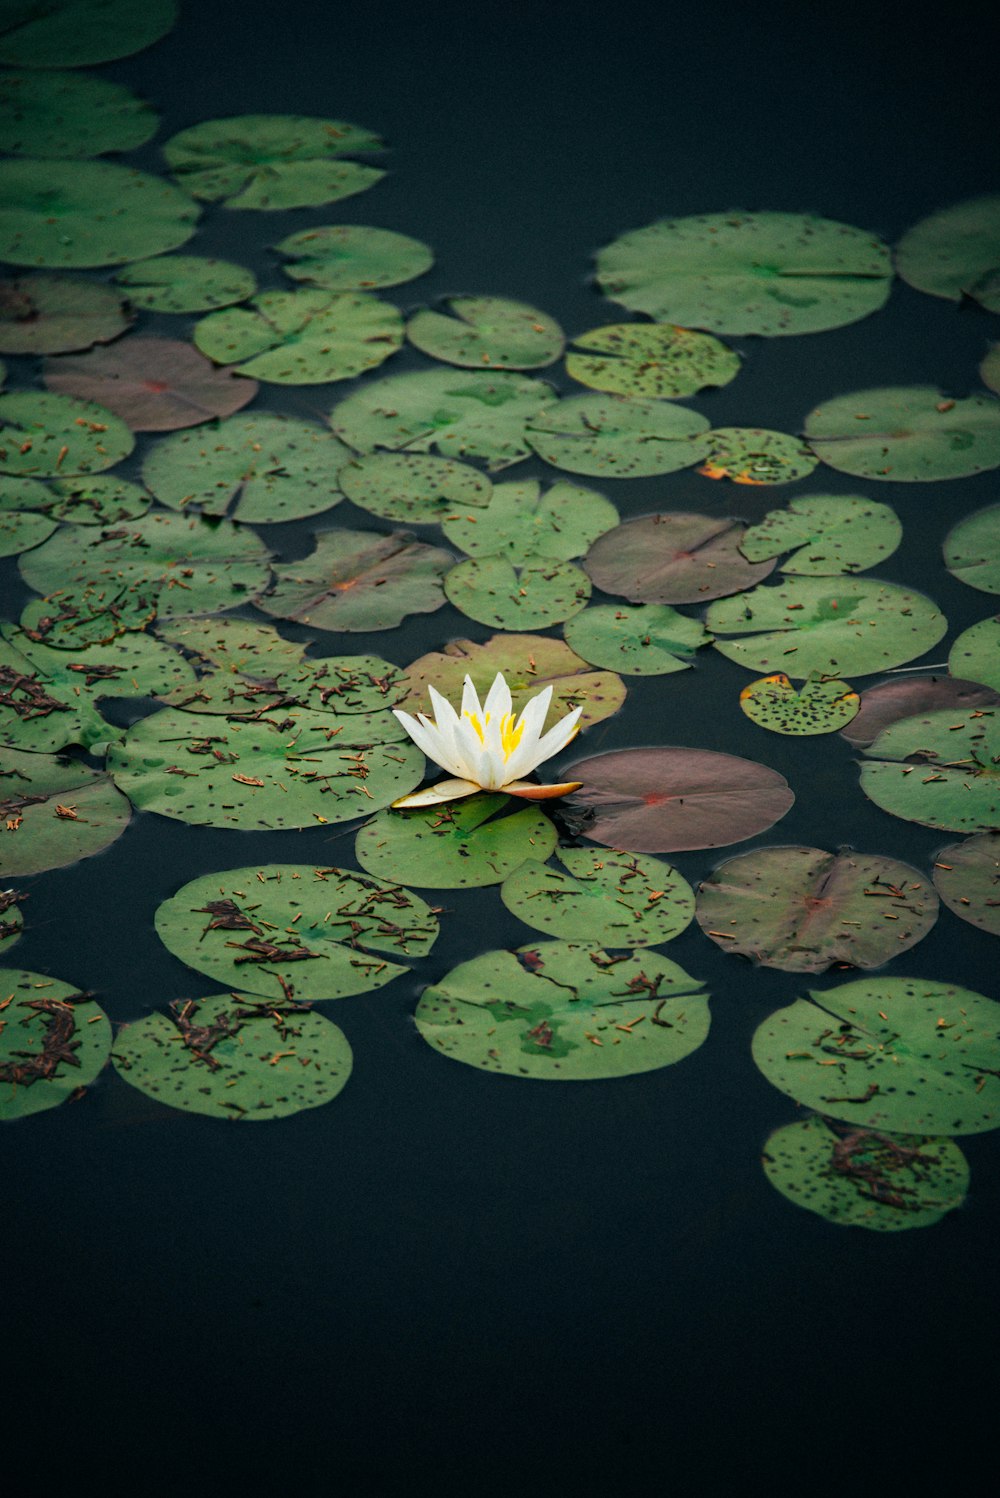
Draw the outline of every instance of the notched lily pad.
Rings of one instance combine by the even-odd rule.
[[[134,445],[134,437],[125,423],[102,405],[58,394],[29,391],[13,391],[0,396],[0,472],[20,476],[57,477],[99,472],[111,467],[130,453]]]
[[[571,472],[596,477],[644,477],[677,471],[703,460],[710,450],[707,419],[694,411],[662,401],[648,401],[609,395],[568,396],[543,408],[528,421],[527,438],[534,451],[546,462]]]
[[[501,883],[526,860],[546,860],[558,842],[554,826],[544,814],[530,806],[501,817],[495,816],[513,799],[505,795],[484,793],[425,811],[382,811],[359,830],[354,851],[362,868],[378,877],[428,888],[477,887]]]
[[[982,833],[941,849],[934,862],[933,875],[935,885],[943,901],[954,913],[975,926],[996,935],[1000,935],[1000,831]]]
[[[295,291],[269,291],[252,298],[249,307],[229,307],[209,314],[196,325],[193,338],[199,350],[217,363],[232,367],[238,374],[272,383],[294,385],[317,384],[352,378],[382,363],[402,345],[403,321],[397,308],[366,293],[334,293],[323,290],[302,289]]]
[[[700,603],[731,593],[741,593],[770,574],[775,560],[750,563],[740,550],[746,528],[736,520],[689,513],[661,513],[628,520],[596,540],[583,562],[594,583],[607,593],[619,594],[635,602],[666,604]]]
[[[70,984],[28,970],[0,968],[0,1003],[3,1007],[3,1026],[0,1030],[0,1121],[22,1118],[60,1105],[92,1083],[107,1061],[112,1043],[109,1019],[90,994],[74,990]]]
[[[419,277],[431,268],[434,258],[429,246],[406,235],[380,228],[352,225],[331,225],[305,230],[287,237],[274,247],[290,261],[282,266],[284,273],[294,280],[333,291],[365,291],[400,284]]]
[[[860,711],[850,724],[842,730],[843,738],[856,747],[868,747],[885,728],[902,719],[945,709],[961,714],[980,708],[1000,708],[1000,693],[973,681],[933,674],[922,676],[913,674],[879,684],[861,694]],[[1000,629],[996,645],[1000,650]]]
[[[714,480],[725,479],[741,485],[773,485],[791,482],[806,476],[817,466],[817,457],[801,440],[783,432],[759,429],[730,427],[713,429],[708,435],[709,452],[698,472]]]
[[[1000,593],[1000,503],[967,516],[950,530],[944,541],[944,561],[949,571],[961,581],[978,590],[995,594]]]
[[[524,565],[516,568],[502,556],[471,557],[451,568],[444,578],[445,593],[454,606],[469,617],[497,628],[532,629],[561,622],[584,608],[590,596],[590,579],[582,569],[570,562],[551,561],[527,556],[523,558]]]
[[[826,465],[855,476],[883,481],[928,482],[968,476],[1000,466],[1000,402],[993,395],[977,393],[957,400],[930,386],[875,388],[833,398],[815,408],[806,418],[805,435],[809,445]]]
[[[115,272],[114,281],[124,288],[132,305],[149,310],[170,313],[188,313],[212,310],[246,300],[256,291],[256,279],[248,269],[224,260],[190,255],[162,255],[136,261]]]
[[[125,331],[132,320],[125,307],[122,297],[111,288],[98,282],[63,276],[38,274],[0,281],[0,351],[12,354],[45,354],[87,349],[98,343],[107,343]]]
[[[254,382],[234,378],[231,371],[218,369],[187,343],[160,338],[130,338],[115,346],[75,356],[67,355],[45,361],[44,378],[49,390],[102,404],[136,431],[167,431],[190,427],[234,413],[255,397],[258,388]]]
[[[145,143],[156,131],[159,118],[153,108],[120,84],[87,75],[46,71],[0,74],[0,151],[29,157],[90,158],[111,151],[128,151]]]
[[[275,580],[266,593],[259,594],[254,601],[263,612],[319,628],[336,631],[365,631],[395,628],[408,614],[433,612],[444,604],[442,578],[454,559],[448,551],[418,542],[404,532],[384,537],[374,533],[339,530],[318,534],[314,551],[305,558],[275,568]]]
[[[629,675],[655,675],[672,673],[691,667],[698,649],[711,642],[711,637],[699,621],[688,618],[667,605],[648,604],[630,607],[590,606],[566,622],[563,630],[568,644],[588,662]]]
[[[741,691],[739,700],[742,711],[756,724],[771,731],[787,735],[806,736],[835,732],[841,729],[855,717],[860,707],[860,696],[847,682],[821,677],[812,677],[798,690],[784,673],[777,673],[751,683]]]
[[[105,773],[46,754],[0,749],[0,878],[31,874],[67,865],[100,852],[122,834],[131,817],[130,805]]]
[[[969,833],[1000,829],[1000,710],[989,708],[966,711],[938,711],[901,720],[884,729],[866,751],[867,760],[861,764],[861,789],[878,806],[893,815],[932,827]]]
[[[549,316],[526,304],[495,297],[455,296],[447,300],[450,315],[424,308],[417,311],[407,323],[406,334],[410,342],[431,357],[462,367],[479,369],[487,367],[523,370],[544,367],[554,362],[563,351],[563,333],[558,324]]]
[[[783,572],[797,575],[826,576],[854,573],[876,565],[896,550],[902,537],[902,525],[890,506],[858,496],[810,495],[792,499],[786,509],[770,511],[763,520],[748,528],[739,548],[749,560],[759,561],[791,552],[782,563]]]
[[[670,941],[688,926],[694,913],[694,894],[687,882],[666,862],[644,855],[579,848],[559,848],[555,853],[563,869],[533,861],[524,864],[505,880],[500,895],[508,909],[528,925],[544,933],[572,941],[588,941],[612,948],[651,946]]]
[[[611,393],[639,398],[672,399],[695,395],[702,389],[727,385],[741,369],[739,356],[713,336],[666,323],[627,323],[599,327],[575,338],[566,359],[566,374],[588,387]]]
[[[393,453],[375,453],[347,463],[337,474],[337,482],[347,498],[360,507],[382,518],[405,523],[438,523],[460,511],[471,508],[479,510],[489,502],[492,491],[490,478],[465,463],[425,454]]]
[[[966,295],[993,312],[1000,311],[1000,196],[994,195],[971,199],[935,213],[912,226],[903,236],[896,250],[896,267],[902,279],[918,290],[957,301]]]
[[[522,565],[528,556],[564,561],[580,556],[596,538],[618,524],[618,510],[603,496],[593,490],[564,481],[553,484],[543,494],[541,485],[534,480],[495,486],[484,508],[469,516],[454,505],[441,522],[446,538],[471,556],[501,556],[516,567]]]

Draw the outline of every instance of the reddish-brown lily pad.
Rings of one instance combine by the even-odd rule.
[[[606,593],[622,595],[633,602],[667,604],[696,603],[744,591],[770,574],[777,560],[772,558],[760,563],[749,563],[739,549],[747,527],[735,520],[688,513],[648,515],[629,520],[598,538],[583,561],[591,580]]]
[[[121,295],[112,288],[98,282],[60,275],[37,275],[0,280],[0,352],[12,354],[46,354],[88,349],[97,343],[106,343],[123,333],[132,321]]]
[[[97,349],[85,354],[48,360],[44,371],[45,383],[51,390],[99,402],[127,422],[132,430],[161,431],[185,428],[230,415],[251,401],[259,389],[255,381],[234,377],[227,368],[219,368],[190,345],[179,340],[133,337],[111,348]]]
[[[979,683],[943,675],[913,675],[882,683],[862,693],[860,710],[851,722],[841,730],[842,736],[851,744],[860,748],[869,746],[885,728],[904,718],[950,708],[962,713],[982,708],[1000,707],[1000,693]]]

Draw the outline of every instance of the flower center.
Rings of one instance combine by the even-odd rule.
[[[515,714],[507,714],[501,719],[500,728],[501,749],[505,759],[509,758],[520,742],[524,729],[524,722],[515,722]],[[471,724],[481,743],[485,744],[485,728],[490,724],[491,714],[486,713],[481,722],[477,714],[466,712],[462,715]]]

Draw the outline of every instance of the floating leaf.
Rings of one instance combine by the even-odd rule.
[[[162,255],[137,261],[123,267],[115,273],[114,282],[125,288],[131,304],[144,309],[169,313],[187,313],[211,310],[245,300],[256,291],[256,279],[248,269],[224,260],[190,255]]]
[[[784,971],[816,973],[842,963],[865,969],[881,966],[922,939],[937,920],[938,902],[932,888],[916,869],[895,859],[843,850],[836,854],[805,846],[758,848],[726,860],[699,888],[696,913],[699,926],[724,950]]]
[[[450,316],[424,308],[417,311],[407,323],[406,334],[410,342],[431,357],[465,368],[479,369],[485,366],[521,370],[544,367],[554,362],[563,351],[563,332],[551,317],[526,304],[497,297],[458,296],[447,299]]]
[[[337,481],[346,496],[358,506],[382,518],[409,523],[435,523],[453,515],[456,509],[480,508],[488,503],[492,489],[491,481],[472,466],[452,460],[423,454],[376,453],[347,463],[338,473]]]
[[[109,526],[125,520],[135,519],[146,513],[151,503],[151,496],[136,483],[106,475],[91,477],[78,477],[56,480],[47,488],[47,496],[40,508],[52,519],[87,526]]]
[[[135,439],[126,425],[103,406],[57,394],[31,391],[13,391],[0,396],[0,472],[21,476],[57,477],[98,472],[111,467],[131,452]]]
[[[967,516],[950,530],[944,541],[944,560],[949,571],[969,586],[988,593],[1000,593],[1000,503]]]
[[[490,1072],[548,1080],[589,1080],[631,1075],[674,1064],[697,1049],[706,1039],[710,1021],[707,996],[701,983],[669,960],[647,952],[616,959],[597,947],[553,940],[512,952],[492,951],[461,964],[422,995],[415,1014],[416,1026],[427,1043],[451,1058]]]
[[[554,466],[583,475],[618,478],[652,476],[676,471],[701,461],[709,452],[708,420],[696,412],[662,401],[643,401],[614,396],[581,396],[566,397],[548,405],[528,421],[527,438],[535,453]]]
[[[997,278],[1000,273],[1000,196],[984,196],[957,204],[923,219],[904,234],[896,250],[896,267],[902,279],[915,288],[933,295],[959,301],[964,294],[992,311],[1000,311],[1000,289]]]
[[[788,483],[806,476],[816,467],[817,458],[801,440],[783,432],[759,429],[730,427],[713,429],[709,434],[710,451],[699,473],[714,480],[725,479],[744,485],[766,485]]]
[[[0,1031],[0,1120],[22,1118],[60,1105],[73,1094],[90,1085],[107,1062],[111,1046],[111,1028],[107,1016],[90,995],[74,990],[71,985],[28,970],[0,968],[0,991],[3,997],[3,1027]]]
[[[872,567],[894,552],[902,539],[902,525],[890,506],[858,496],[812,495],[792,499],[786,509],[770,511],[762,521],[748,528],[739,548],[750,561],[760,561],[792,551],[781,566],[784,572],[798,575],[828,576],[852,573]]]
[[[553,399],[552,389],[540,381],[511,372],[471,373],[463,375],[450,370],[431,370],[384,379],[369,384],[336,405],[330,416],[332,428],[353,449],[367,453],[379,448],[424,452],[435,450],[447,457],[484,459],[492,472],[529,456],[525,424]]]
[[[274,634],[280,645],[277,653],[267,640],[239,667],[223,653],[222,668],[201,675],[195,688],[180,686],[164,699],[171,705],[196,713],[219,714],[235,719],[253,720],[300,709],[328,715],[328,733],[341,743],[358,744],[384,743],[406,738],[405,730],[388,708],[401,695],[404,679],[398,668],[374,655],[319,657],[282,661],[280,647],[287,644]],[[249,626],[263,637],[265,628]]]
[[[330,1021],[297,1005],[238,992],[201,999],[179,999],[170,1004],[170,1016],[157,1012],[118,1030],[112,1057],[116,1071],[127,1083],[166,1105],[227,1120],[254,1121],[283,1118],[330,1101],[343,1089],[351,1072],[352,1054],[344,1033]]]
[[[6,952],[17,942],[23,932],[24,918],[18,905],[28,897],[25,893],[13,888],[0,891],[0,950]]]
[[[282,268],[290,278],[333,291],[371,290],[403,283],[418,277],[430,269],[434,260],[433,253],[427,245],[406,235],[380,228],[352,225],[332,225],[306,230],[289,236],[278,243],[274,249],[291,259]]]
[[[47,484],[35,479],[0,477],[0,513],[27,511],[31,510],[44,512],[51,498],[51,492]]]
[[[1000,344],[993,344],[979,366],[980,377],[987,386],[996,393],[1000,394]]]
[[[823,462],[840,471],[874,480],[924,482],[964,477],[1000,466],[1000,403],[993,395],[975,394],[961,400],[950,399],[933,386],[876,388],[834,398],[814,408],[805,421],[805,438]]]
[[[303,661],[305,644],[283,638],[274,625],[257,623],[234,617],[209,617],[160,622],[157,632],[168,642],[181,648],[195,659],[200,667],[218,667],[229,673],[255,672],[272,676]]]
[[[657,945],[671,940],[688,926],[694,913],[694,895],[688,883],[670,865],[649,856],[577,848],[559,848],[555,853],[566,872],[535,861],[525,863],[505,880],[500,895],[508,909],[533,929],[571,941],[589,941],[613,948]]]
[[[587,661],[629,675],[659,675],[686,669],[692,665],[696,651],[712,640],[701,623],[682,615],[669,606],[651,604],[632,607],[599,606],[589,607],[565,623],[564,632],[568,644]]]
[[[952,911],[963,919],[993,934],[1000,935],[1000,830],[974,836],[940,850],[934,864],[933,879],[941,898]]]
[[[1000,693],[971,681],[937,675],[921,676],[913,675],[880,684],[862,693],[860,711],[850,724],[842,730],[843,737],[855,747],[868,747],[885,728],[901,719],[946,708],[962,713],[976,708],[1000,706]]]
[[[929,598],[901,586],[865,578],[842,579],[788,577],[777,586],[760,586],[741,596],[712,604],[706,615],[706,627],[716,636],[715,649],[749,669],[766,673],[781,671],[798,680],[814,674],[851,677],[896,667],[928,651],[946,632],[947,622]],[[746,638],[720,639],[723,634]]]
[[[755,681],[742,689],[739,700],[742,711],[756,724],[771,731],[788,735],[805,736],[835,732],[841,729],[855,717],[860,707],[860,696],[847,682],[823,677],[811,678],[798,691],[784,673],[778,673]]]
[[[57,649],[76,651],[93,644],[107,644],[126,632],[146,630],[155,618],[160,582],[140,578],[123,586],[109,586],[103,581],[81,581],[73,585],[57,589],[51,597],[28,603],[21,613],[20,626],[26,637]]]
[[[861,764],[861,788],[872,801],[890,814],[933,827],[970,833],[1000,828],[1000,710],[977,709],[964,712],[945,710],[905,719],[886,728],[865,752],[870,760]]]
[[[1000,1123],[1000,1084],[995,1067],[1000,1006],[976,992],[934,981],[880,976],[810,993],[811,1002],[801,999],[770,1016],[756,1031],[752,1044],[754,1061],[770,1082],[801,1104],[864,1129],[884,1129],[935,1135],[979,1133]]]
[[[318,534],[314,551],[307,557],[275,568],[275,582],[254,601],[266,614],[333,631],[366,631],[394,628],[409,614],[433,612],[445,602],[441,579],[454,559],[448,551],[420,543],[404,532],[384,537],[370,532],[339,530]]]
[[[114,786],[109,776],[74,762],[66,762],[47,754],[4,750],[0,752],[0,779],[6,783],[0,797],[0,877],[27,875],[66,865],[101,852],[121,835],[132,816],[128,801]]]
[[[76,278],[39,274],[0,282],[0,350],[14,354],[43,354],[90,348],[96,343],[105,343],[117,337],[128,327],[131,320],[118,293],[101,283]]]
[[[584,784],[573,796],[573,802],[594,813],[582,832],[590,839],[618,849],[659,852],[722,846],[743,840],[768,829],[788,811],[796,798],[782,775],[768,767],[742,758],[706,750],[681,748],[619,750],[578,761],[566,768]]]
[[[529,630],[557,623],[579,612],[590,598],[591,586],[588,575],[572,563],[524,558],[525,565],[516,569],[502,556],[472,557],[451,568],[444,580],[445,593],[454,606],[469,617],[498,628]]]
[[[472,556],[501,556],[514,565],[521,565],[528,556],[566,561],[581,555],[597,537],[619,523],[616,507],[596,491],[563,481],[551,485],[543,496],[541,484],[534,480],[495,486],[486,506],[473,515],[454,513],[456,506],[443,518],[442,527],[448,540]]]
[[[544,861],[553,852],[557,841],[555,829],[544,813],[529,806],[497,819],[493,815],[512,801],[504,794],[478,794],[454,803],[438,805],[426,811],[383,811],[360,828],[354,851],[362,868],[378,877],[429,888],[475,887],[501,883],[526,860]]]
[[[322,1001],[379,988],[407,970],[397,958],[420,958],[430,951],[438,932],[438,920],[423,900],[408,890],[347,869],[285,864],[269,864],[232,869],[194,879],[158,907],[154,924],[162,942],[177,958],[226,987],[242,987],[278,1000],[292,991],[298,1001]]]
[[[385,174],[379,169],[340,159],[345,156],[382,149],[379,138],[363,128],[335,120],[291,115],[253,114],[201,122],[174,135],[163,148],[168,165],[185,190],[197,198],[213,201],[223,200],[228,208],[280,210],[334,202],[370,187]]]
[[[631,323],[602,326],[573,339],[574,347],[566,356],[566,372],[570,377],[591,388],[631,397],[669,399],[694,395],[704,388],[727,385],[741,369],[739,356],[714,337],[670,324]]]
[[[353,377],[379,365],[402,345],[403,321],[396,308],[366,293],[333,293],[322,290],[266,291],[253,298],[250,307],[230,307],[211,313],[197,324],[193,338],[199,349],[217,363],[233,366],[239,374],[273,383],[296,385],[324,383]]]
[[[33,157],[86,158],[112,151],[128,151],[145,143],[155,132],[159,118],[153,108],[122,85],[92,76],[57,72],[26,73],[0,75],[0,149],[8,153]]]
[[[961,676],[986,685],[1000,692],[1000,615],[980,621],[960,634],[953,645],[949,657],[949,669]]]
[[[45,361],[44,379],[49,390],[101,403],[136,431],[160,431],[191,427],[235,412],[252,400],[258,388],[254,382],[234,378],[230,371],[218,369],[185,342],[160,338],[131,338],[113,347]]]
[[[747,589],[773,571],[774,560],[751,564],[740,551],[746,528],[736,520],[686,513],[661,513],[628,520],[599,538],[585,557],[585,568],[596,585],[607,593],[620,594],[633,601],[664,604],[697,603]]]
[[[40,545],[56,528],[55,523],[41,514],[5,510],[0,516],[0,557],[16,555]]]
[[[959,1147],[949,1139],[832,1127],[825,1119],[813,1117],[787,1125],[771,1134],[764,1147],[763,1164],[769,1182],[790,1201],[834,1223],[888,1232],[932,1225],[964,1202],[969,1182],[969,1166]]]
[[[165,180],[123,165],[96,161],[71,162],[12,159],[0,164],[0,256],[15,265],[81,267],[113,265],[169,250],[185,242],[193,234],[200,211],[187,195]]]
[[[624,234],[597,255],[598,282],[604,294],[632,310],[645,312],[656,319],[723,333],[777,335],[812,332],[849,324],[881,308],[891,287],[892,267],[888,247],[864,230],[821,218],[798,214],[734,212],[663,220]]]
[[[0,49],[0,62],[20,67],[83,67],[129,56],[151,45],[172,28],[177,15],[177,0],[145,0],[140,8],[130,0],[47,0],[44,5],[16,2],[8,7]]]

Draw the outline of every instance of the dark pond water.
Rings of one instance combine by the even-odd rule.
[[[407,979],[332,1007],[354,1050],[355,1074],[336,1103],[267,1128],[234,1128],[161,1108],[107,1073],[81,1103],[0,1131],[4,1207],[5,1353],[15,1442],[43,1472],[54,1444],[67,1468],[145,1486],[153,1472],[177,1469],[193,1484],[277,1481],[296,1492],[568,1490],[589,1474],[601,1492],[636,1491],[644,1469],[662,1483],[742,1477],[751,1466],[818,1485],[842,1464],[845,1487],[907,1472],[919,1439],[921,1467],[957,1460],[977,1433],[994,1345],[994,1249],[1000,1217],[1000,1151],[989,1133],[962,1141],[973,1172],[969,1202],[934,1228],[888,1235],[835,1227],[787,1203],[761,1174],[762,1143],[797,1110],[754,1069],[748,1045],[760,1019],[810,986],[795,975],[748,967],[689,929],[669,952],[714,993],[709,1041],[680,1066],[614,1082],[548,1087],[449,1064],[421,1041],[411,1020],[418,990],[475,952],[528,939],[494,890],[442,894],[449,911],[435,953]],[[265,216],[209,211],[191,249],[248,264],[265,286],[281,284],[268,245],[308,224],[361,222],[395,229],[431,243],[438,261],[424,280],[387,294],[404,309],[459,290],[513,297],[545,309],[572,333],[613,318],[590,282],[592,251],[653,218],[735,208],[807,211],[867,228],[891,243],[927,212],[996,187],[984,157],[996,84],[972,21],[953,11],[919,34],[905,7],[843,10],[571,6],[246,4],[183,5],[178,28],[150,51],[99,70],[151,99],[164,116],[159,137],[132,159],[159,171],[158,142],[200,119],[250,112],[299,112],[360,122],[388,140],[390,175],[369,193],[331,208]],[[352,836],[334,828],[258,835],[201,829],[145,814],[102,857],[31,880],[30,925],[12,960],[96,990],[114,1020],[134,1019],[201,984],[154,936],[154,908],[189,877],[251,861],[353,862]],[[630,683],[627,709],[586,736],[585,752],[644,743],[698,744],[766,761],[787,776],[799,800],[761,843],[849,844],[928,866],[948,835],[885,816],[860,794],[851,750],[837,735],[804,744],[752,729],[735,706],[747,673],[707,651],[695,671]],[[898,282],[885,309],[868,321],[804,338],[739,340],[746,366],[733,385],[692,402],[714,423],[796,430],[818,400],[874,385],[931,383],[963,396],[998,325],[988,314],[921,295]],[[993,474],[952,483],[879,487],[904,522],[904,543],[878,575],[927,591],[950,619],[946,645],[993,604],[944,572],[939,545],[954,520],[997,499]],[[688,473],[603,486],[625,517],[660,508],[757,517],[801,489],[735,490]],[[996,995],[996,941],[947,913],[898,970]],[[489,635],[449,607],[391,632],[324,644],[378,652],[402,664],[454,637]],[[298,415],[325,415],[341,389],[262,387],[257,406]],[[309,551],[310,522],[268,529],[266,540],[287,558]],[[722,854],[678,854],[679,870],[694,884]],[[3,564],[9,618],[23,599],[14,563]],[[424,365],[408,350],[389,372]],[[831,474],[822,489],[863,489]],[[533,459],[516,477],[550,474]],[[184,325],[149,316],[151,332]]]

